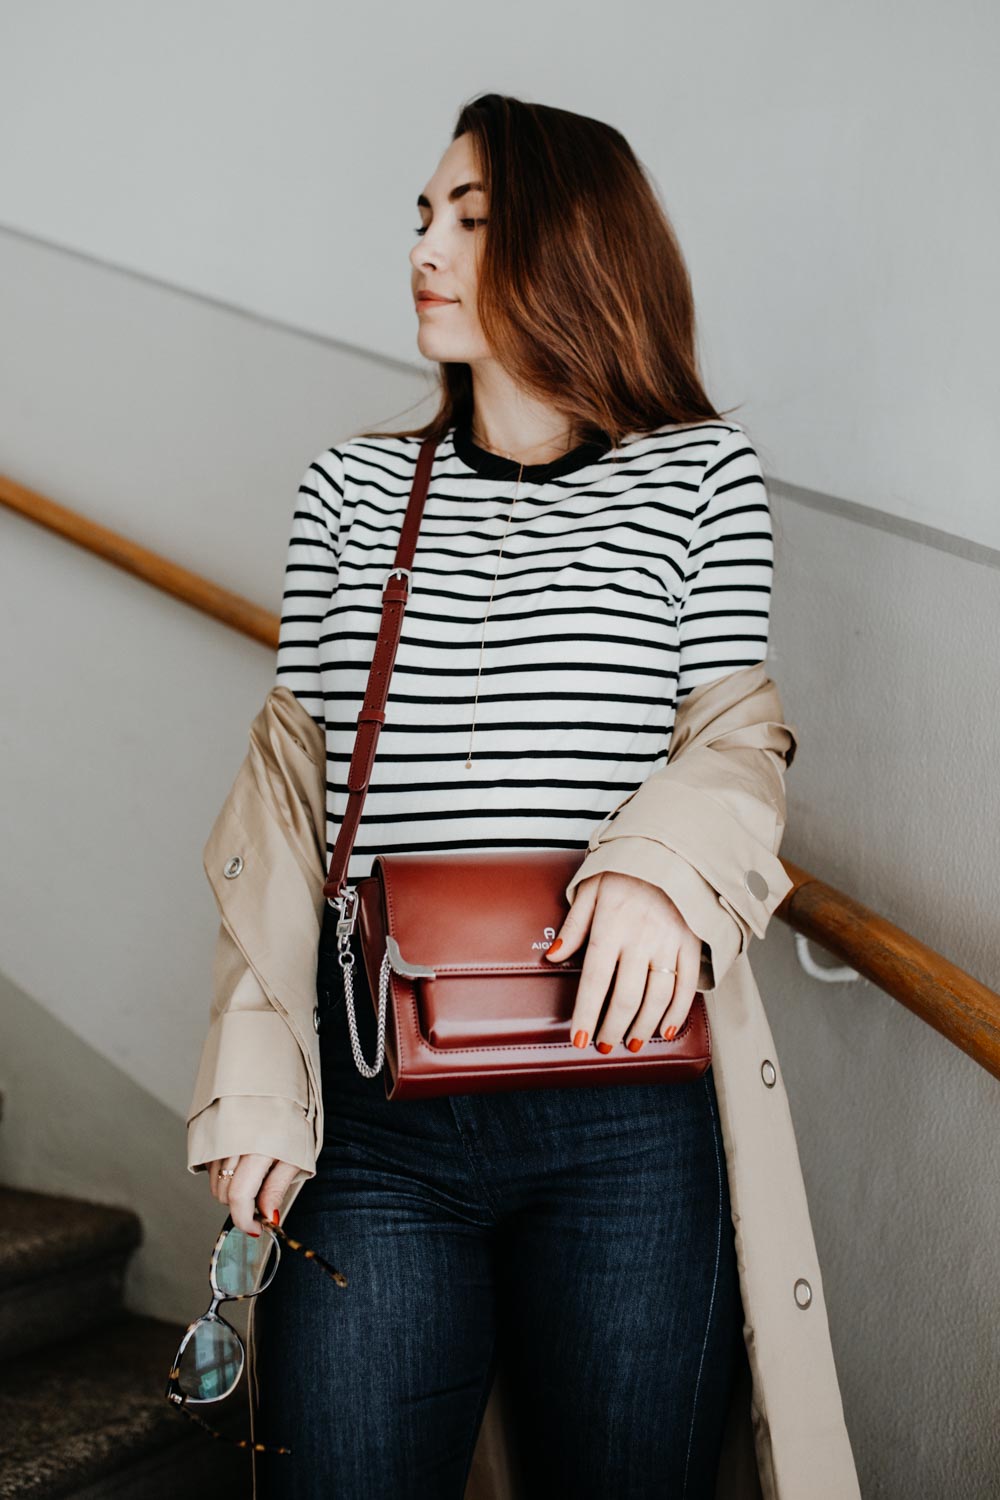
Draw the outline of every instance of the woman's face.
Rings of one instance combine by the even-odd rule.
[[[479,183],[470,137],[465,133],[452,141],[417,202],[421,230],[410,253],[412,292],[418,324],[417,344],[422,355],[430,360],[472,363],[491,356],[482,332],[476,309],[477,273],[487,210],[486,197]],[[445,300],[424,299],[422,292]]]

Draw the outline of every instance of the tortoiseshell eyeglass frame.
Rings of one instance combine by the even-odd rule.
[[[166,1400],[216,1439],[239,1448],[289,1455],[292,1451],[289,1447],[253,1442],[250,1438],[234,1439],[218,1431],[191,1409],[193,1405],[205,1405],[225,1399],[235,1391],[242,1377],[246,1363],[246,1346],[240,1332],[216,1311],[219,1305],[228,1301],[248,1300],[258,1295],[269,1287],[278,1269],[282,1244],[311,1260],[341,1287],[347,1286],[347,1278],[314,1250],[309,1249],[290,1236],[279,1225],[268,1222],[255,1212],[255,1221],[276,1241],[273,1262],[269,1259],[263,1263],[265,1270],[270,1264],[270,1272],[260,1286],[246,1293],[232,1294],[223,1292],[218,1285],[217,1268],[223,1244],[230,1231],[235,1229],[231,1216],[227,1218],[214,1244],[209,1267],[209,1276],[212,1298],[208,1310],[188,1326],[172,1363],[165,1392]],[[240,1350],[239,1370],[230,1386],[218,1395],[202,1399],[186,1396],[179,1388],[180,1364],[183,1353],[196,1328],[205,1321],[216,1321],[223,1324],[235,1338]]]

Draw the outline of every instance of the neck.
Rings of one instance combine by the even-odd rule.
[[[571,450],[579,440],[573,420],[547,402],[529,394],[514,382],[506,372],[477,365],[473,371],[472,411],[470,429],[473,441],[486,450],[514,462],[523,461],[526,466],[542,465],[556,461]]]

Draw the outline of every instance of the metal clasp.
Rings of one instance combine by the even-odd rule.
[[[383,579],[382,588],[384,590],[390,578],[397,575],[405,578],[408,592],[411,586],[412,570],[404,567],[395,567],[386,573]]]
[[[358,896],[357,889],[352,886],[347,886],[342,894],[334,897],[327,897],[328,904],[336,909],[339,913],[339,918],[336,924],[336,934],[339,945],[352,936],[356,920],[358,907]]]

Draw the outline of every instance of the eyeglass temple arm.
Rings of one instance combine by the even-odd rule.
[[[215,1439],[241,1449],[252,1449],[256,1452],[266,1452],[280,1454],[289,1454],[293,1451],[287,1447],[254,1442],[247,1438],[237,1439],[229,1436],[214,1428],[189,1407],[183,1395],[168,1387],[167,1394],[168,1401]]]
[[[348,1285],[347,1277],[317,1252],[306,1247],[300,1242],[291,1237],[281,1226],[262,1220],[272,1232],[279,1236],[281,1242],[290,1248],[303,1254],[306,1259],[313,1260],[323,1270],[340,1286],[344,1287]]]

